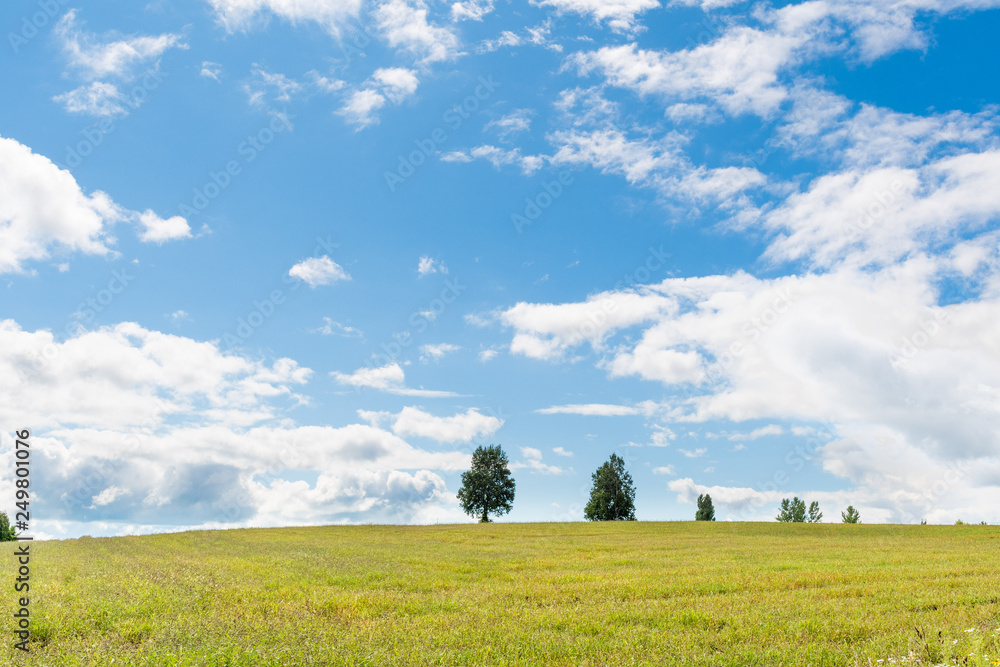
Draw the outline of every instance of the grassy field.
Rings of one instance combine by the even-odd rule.
[[[508,524],[415,527],[371,526],[225,531],[40,543],[32,545],[32,652],[28,657],[12,649],[13,591],[2,595],[6,665],[252,665],[774,665],[1000,664],[1000,528],[987,526],[911,526],[750,523],[638,523]]]

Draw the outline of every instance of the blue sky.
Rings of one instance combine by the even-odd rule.
[[[454,495],[476,445],[502,443],[518,481],[512,521],[581,520],[593,470],[617,451],[633,473],[640,520],[691,519],[699,493],[712,493],[720,520],[770,520],[785,495],[819,501],[830,521],[852,503],[867,522],[993,521],[1000,480],[998,217],[1000,213],[997,1],[961,0],[746,3],[723,0],[585,0],[426,2],[422,0],[220,0],[82,3],[53,1],[5,3],[0,132],[0,418],[8,454],[15,429],[33,430],[36,532],[43,537],[137,533],[193,528],[340,523],[465,522]],[[0,494],[14,497],[10,470],[0,476]]]

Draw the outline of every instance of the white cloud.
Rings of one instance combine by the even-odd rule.
[[[454,2],[451,6],[451,16],[453,21],[470,20],[481,21],[483,17],[493,12],[494,8],[494,0],[465,0]]]
[[[415,94],[419,81],[414,71],[402,68],[380,68],[368,79],[364,87],[351,93],[344,105],[338,112],[359,130],[378,122],[377,112],[389,102],[399,104]]]
[[[163,219],[151,210],[147,210],[138,216],[139,223],[143,226],[143,230],[139,235],[140,240],[146,242],[153,242],[159,244],[169,241],[191,237],[190,228],[185,218],[178,216],[173,216],[168,219]]]
[[[120,498],[130,495],[130,492],[125,488],[117,486],[112,486],[105,489],[99,494],[93,497],[92,503],[89,509],[93,509],[111,504]]]
[[[191,321],[190,314],[183,310],[177,310],[172,313],[168,316],[174,324],[184,321]]]
[[[280,359],[271,367],[220,351],[215,343],[203,343],[142,328],[130,322],[90,332],[82,330],[60,343],[51,331],[24,332],[13,320],[0,321],[0,369],[10,381],[6,385],[11,393],[5,397],[0,418],[11,423],[19,419],[48,424],[50,428],[72,427],[124,429],[141,425],[157,426],[170,417],[191,410],[200,411],[207,419],[229,423],[233,418],[243,423],[273,416],[265,401],[281,395],[298,401],[291,388],[306,381],[312,373],[289,359]]]
[[[674,431],[667,427],[656,425],[654,429],[649,446],[660,447],[670,446],[669,445],[671,441],[676,440],[677,436]]]
[[[414,71],[403,68],[380,68],[373,73],[372,80],[380,84],[383,93],[389,101],[398,104],[416,92],[419,81]]]
[[[560,467],[546,464],[542,461],[542,453],[539,449],[530,447],[520,447],[522,459],[511,463],[510,470],[526,469],[545,474],[557,475],[566,473],[567,471]]]
[[[420,258],[418,264],[418,273],[421,277],[436,273],[448,274],[448,270],[444,263],[425,255]]]
[[[645,11],[660,7],[658,0],[537,0],[537,4],[544,6],[551,6],[561,12],[569,12],[591,16],[595,22],[605,21],[613,30],[621,32],[633,32],[636,28],[636,17]]]
[[[782,426],[775,424],[771,424],[755,429],[749,433],[734,433],[727,436],[729,440],[734,442],[744,440],[755,440],[762,437],[781,435],[785,432]]]
[[[223,74],[223,68],[221,64],[210,61],[203,61],[199,75],[206,78],[210,78],[218,82],[220,81]]]
[[[492,130],[496,132],[501,141],[506,141],[515,135],[529,131],[532,118],[536,113],[530,109],[516,109],[498,119],[490,120],[484,127],[484,132]]]
[[[761,224],[777,234],[766,255],[775,260],[808,260],[820,268],[842,263],[863,266],[873,264],[885,265],[954,240],[959,234],[977,231],[1000,214],[1000,193],[990,185],[1000,163],[1000,150],[943,157],[918,168],[887,167],[867,170],[850,169],[821,176],[813,181],[805,192],[795,194],[764,217]]]
[[[678,302],[655,293],[629,292],[605,292],[590,296],[585,303],[559,305],[519,303],[501,313],[500,318],[505,325],[516,330],[510,346],[510,352],[538,359],[553,360],[561,358],[567,349],[587,341],[595,350],[603,349],[605,338],[613,331],[638,325],[676,311]]]
[[[330,284],[343,280],[351,280],[350,276],[335,262],[331,260],[327,255],[317,258],[313,257],[301,261],[293,266],[289,271],[289,276],[302,280],[312,287]]]
[[[401,412],[393,417],[392,431],[400,437],[420,436],[433,439],[439,442],[468,442],[476,438],[492,436],[503,425],[504,421],[496,417],[479,413],[476,409],[470,409],[465,412],[449,417],[436,417],[415,407],[405,407]]]
[[[309,21],[315,22],[333,34],[338,34],[340,26],[349,19],[357,16],[361,8],[361,0],[207,0],[215,11],[218,20],[229,32],[246,31],[266,21],[267,13],[271,13],[293,24]]]
[[[492,347],[481,350],[478,355],[481,362],[488,362],[495,358],[500,352],[496,349]]]
[[[84,114],[102,117],[114,117],[127,114],[129,102],[114,84],[99,81],[95,81],[54,97],[54,101],[61,103],[67,112]]]
[[[763,31],[747,27],[733,28],[711,43],[678,52],[662,52],[640,49],[634,44],[604,47],[594,52],[581,53],[571,58],[582,74],[599,71],[611,85],[630,89],[642,95],[656,95],[679,101],[705,99],[719,104],[731,114],[753,113],[764,116],[771,116],[788,94],[779,80],[778,74],[797,60],[797,52],[813,37],[807,29],[788,33]]]
[[[39,525],[40,532],[63,536],[128,533],[137,530],[170,530],[179,527],[210,527],[348,522],[425,522],[461,520],[454,498],[435,470],[467,470],[470,455],[456,451],[424,451],[376,425],[310,426],[295,424],[283,412],[306,399],[296,393],[313,373],[292,360],[257,361],[220,351],[218,344],[163,334],[129,323],[76,334],[60,341],[49,331],[25,331],[9,319],[0,323],[0,370],[6,379],[0,390],[0,422],[32,425],[32,447],[46,463],[32,478],[32,491],[54,508]],[[472,411],[442,420],[413,409],[398,414],[396,429],[452,441],[492,432],[500,422]],[[285,470],[315,472],[314,483],[282,479]],[[14,444],[7,430],[0,435],[0,455],[11,456]],[[0,472],[0,492],[13,493],[13,471]]]
[[[86,196],[70,172],[58,167],[45,157],[32,152],[30,148],[12,139],[0,137],[0,272],[24,272],[25,263],[47,259],[54,253],[80,252],[92,255],[111,256],[115,242],[110,228],[119,221],[136,221],[144,227],[139,239],[158,243],[186,236],[187,224],[181,216],[163,220],[150,211],[141,214],[122,208],[103,192],[97,190]]]
[[[522,155],[519,148],[505,149],[490,145],[484,145],[473,148],[468,154],[468,159],[484,159],[491,163],[494,167],[499,168],[503,166],[514,165],[518,166],[524,175],[531,175],[543,167],[545,162],[545,157],[537,155]],[[449,161],[468,161],[464,159],[453,159]]]
[[[706,448],[698,448],[692,451],[687,449],[679,448],[678,452],[689,458],[698,458],[703,456],[708,453]]]
[[[241,85],[251,106],[271,110],[276,105],[286,106],[291,101],[293,96],[301,94],[305,89],[305,85],[298,81],[280,73],[270,72],[257,63],[252,63],[250,79]]]
[[[458,36],[448,28],[431,25],[427,20],[428,8],[421,0],[413,0],[412,4],[404,0],[388,0],[377,7],[374,12],[374,16],[382,33],[393,48],[401,48],[411,53],[423,65],[452,59],[458,55],[460,43]]]
[[[180,35],[170,34],[124,37],[115,33],[108,33],[103,38],[81,31],[77,23],[77,10],[71,8],[57,23],[54,30],[72,69],[84,80],[84,84],[70,91],[53,97],[54,101],[61,103],[68,112],[107,117],[122,116],[140,105],[149,92],[159,86],[161,76],[158,71],[158,58],[170,48],[188,49]],[[135,82],[139,90],[127,95],[121,92],[120,86],[131,86]],[[113,83],[107,79],[116,79],[119,83]]]
[[[420,347],[421,356],[420,360],[425,363],[429,361],[438,361],[448,354],[460,350],[461,347],[453,344],[444,343],[440,344],[425,344]]]
[[[452,392],[409,388],[405,386],[405,375],[401,366],[397,363],[392,363],[385,366],[374,368],[361,368],[350,374],[346,374],[334,371],[330,375],[341,384],[358,388],[369,388],[397,395],[432,398],[449,397],[455,397],[459,395]]]
[[[379,121],[375,113],[385,105],[386,98],[373,89],[362,89],[352,93],[338,113],[345,117],[348,121],[361,129]]]
[[[164,34],[156,36],[141,36],[125,37],[111,41],[102,41],[95,35],[82,32],[77,25],[77,9],[70,9],[56,25],[55,32],[72,67],[81,71],[82,75],[89,80],[100,79],[107,77],[126,77],[133,69],[159,57],[167,50],[173,48],[188,48],[179,34]],[[115,34],[108,34],[105,39],[110,40],[115,38]]]
[[[674,467],[671,465],[656,467],[652,469],[653,474],[660,475],[674,475],[675,473]]]
[[[570,414],[588,416],[617,416],[636,415],[643,414],[643,410],[639,407],[609,404],[571,404],[567,405],[555,406],[547,408],[535,410],[535,412],[541,414]]]
[[[346,338],[357,338],[364,339],[364,333],[355,327],[345,325],[335,321],[328,317],[323,317],[323,326],[311,331],[317,333],[324,335],[331,335],[340,336]]]
[[[524,39],[512,31],[504,30],[498,38],[484,41],[477,50],[479,53],[486,53],[495,51],[502,47],[509,46],[509,47],[518,46],[524,43]]]
[[[551,449],[554,453],[560,456],[567,457],[573,457],[575,453],[565,450],[562,446]]]

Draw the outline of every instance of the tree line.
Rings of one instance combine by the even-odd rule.
[[[473,454],[471,469],[462,474],[462,485],[457,495],[463,511],[480,519],[481,524],[490,522],[490,515],[499,516],[510,512],[513,507],[516,485],[509,468],[509,460],[500,445],[479,446]],[[591,475],[593,484],[588,502],[584,509],[584,518],[591,521],[635,521],[635,486],[622,458],[615,453]],[[780,522],[799,522],[818,523],[824,516],[815,500],[807,508],[805,500],[795,497],[781,500],[776,520]],[[715,521],[715,510],[710,494],[703,494],[698,497],[695,521]],[[843,523],[860,524],[860,513],[851,505],[841,513]]]

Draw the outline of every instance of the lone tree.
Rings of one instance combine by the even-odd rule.
[[[698,510],[697,508],[695,519],[697,521],[715,521],[715,512],[711,497],[707,494],[703,495],[699,495],[697,503]]]
[[[515,494],[515,482],[510,474],[508,458],[499,444],[486,447],[480,446],[473,453],[471,470],[462,473],[462,486],[457,495],[463,510],[469,515],[481,517],[480,523],[490,523],[489,514],[502,515],[511,510]]]
[[[592,476],[593,486],[589,500],[584,511],[584,518],[591,521],[635,520],[635,510],[634,505],[635,489],[630,475],[625,468],[623,459],[613,453],[608,462],[602,464]]]
[[[822,519],[823,513],[819,509],[819,504],[817,501],[813,501],[809,506],[808,517],[808,522],[813,523],[817,523]]]
[[[14,528],[10,525],[9,518],[6,512],[0,511],[0,542],[13,541],[17,540]]]
[[[790,500],[786,498],[782,500],[779,509],[779,513],[776,519],[780,522],[805,522],[806,518],[806,508],[805,501],[800,499],[797,496]]]
[[[852,506],[848,506],[846,510],[842,512],[842,523],[855,524],[861,523],[860,519],[860,515],[858,511]]]

